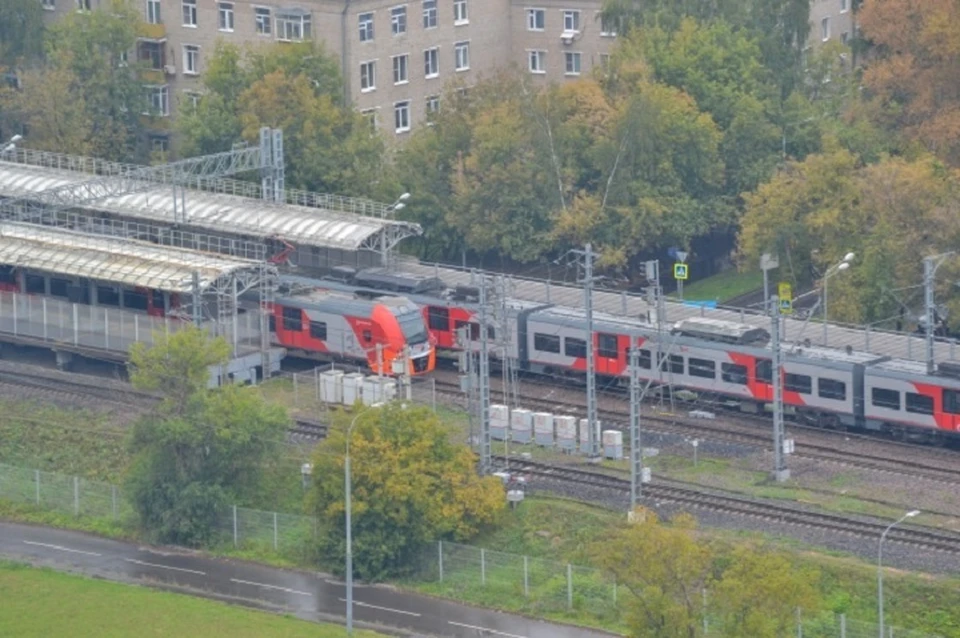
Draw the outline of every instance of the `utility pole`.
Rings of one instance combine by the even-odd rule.
[[[772,476],[775,481],[783,482],[789,479],[790,472],[785,463],[783,396],[783,378],[782,374],[783,356],[780,334],[780,315],[779,296],[771,296],[769,310],[771,321],[771,341],[772,355],[771,368],[773,391],[773,427],[774,449],[774,466]]]
[[[583,252],[585,280],[584,285],[584,298],[587,325],[586,344],[587,403],[587,418],[589,457],[594,458],[599,458],[600,454],[597,432],[597,409],[593,315],[593,263],[595,256],[592,251],[591,243],[587,243]]]
[[[636,345],[632,345],[629,353],[630,359],[629,363],[630,377],[630,429],[629,433],[630,443],[631,491],[631,512],[635,511],[642,496],[643,469],[640,425],[641,393],[639,371],[639,351]]]
[[[480,350],[478,371],[479,381],[480,426],[481,430],[481,473],[485,475],[492,473],[492,460],[490,422],[489,361],[487,330],[487,284],[486,277],[481,274],[479,292],[480,314]]]
[[[948,257],[952,256],[956,253],[953,251],[924,258],[924,282],[926,325],[925,330],[926,352],[926,370],[928,375],[932,375],[936,370],[936,366],[934,350],[936,318],[935,295],[935,275],[937,270]]]

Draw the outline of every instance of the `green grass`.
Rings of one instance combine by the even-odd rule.
[[[690,301],[715,301],[723,303],[739,296],[761,288],[763,279],[762,272],[758,271],[745,272],[741,273],[734,269],[730,269],[707,278],[684,285],[684,299]]]
[[[205,599],[129,585],[108,582],[0,561],[0,635],[26,637],[70,636],[74,638],[90,638],[157,636],[256,638],[282,637],[339,638],[347,635],[345,629],[329,624],[319,625],[303,620],[256,611]],[[381,634],[358,630],[357,636],[372,638]]]

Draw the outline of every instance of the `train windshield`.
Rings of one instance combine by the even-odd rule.
[[[404,336],[409,345],[415,345],[428,341],[428,335],[423,317],[420,312],[408,312],[399,315],[397,318]]]

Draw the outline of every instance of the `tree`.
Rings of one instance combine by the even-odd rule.
[[[211,366],[226,363],[230,348],[222,338],[209,340],[200,328],[184,328],[168,337],[158,335],[151,349],[137,343],[131,350],[132,382],[136,388],[160,392],[164,399],[158,408],[135,423],[129,445],[133,459],[126,483],[142,526],[153,533],[159,541],[197,546],[210,540],[219,516],[230,502],[241,502],[257,483],[265,460],[274,454],[289,421],[282,407],[266,403],[259,394],[249,389],[232,385],[212,390],[207,389]]]
[[[719,580],[710,590],[710,604],[714,624],[724,636],[749,636],[753,638],[773,638],[788,635],[794,630],[796,609],[801,608],[806,612],[817,612],[821,602],[817,586],[820,575],[814,570],[795,567],[781,555],[747,546],[740,546],[724,559],[727,564]]]
[[[661,524],[655,513],[649,510],[640,509],[636,512],[639,520],[620,529],[604,543],[597,557],[599,565],[614,575],[619,586],[624,586],[630,595],[628,606],[628,625],[631,638],[690,638],[702,635],[703,604],[702,593],[708,579],[712,557],[709,549],[697,542],[694,535],[695,523],[693,518],[685,514],[677,515],[670,527]]]
[[[908,138],[918,140],[928,149],[954,166],[960,166],[960,7],[955,0],[866,0],[859,12],[859,19],[865,38],[872,43],[874,57],[868,61],[862,80],[872,101],[877,120],[893,133],[903,132]]]
[[[29,0],[6,0],[0,4],[0,70],[14,68],[27,59],[39,57],[42,53],[44,40],[43,11],[40,3]]]
[[[425,544],[439,539],[466,539],[495,520],[506,504],[502,485],[496,477],[481,478],[476,473],[474,456],[468,447],[451,443],[449,429],[429,409],[390,405],[382,408],[368,408],[356,418],[350,441],[352,476],[352,523],[354,567],[357,576],[370,581],[399,574],[413,567]],[[344,455],[347,425],[352,419],[350,414],[339,414],[328,436],[319,446],[314,460],[312,501],[314,510],[326,527],[320,538],[321,555],[333,566],[343,565],[345,552],[344,481]]]

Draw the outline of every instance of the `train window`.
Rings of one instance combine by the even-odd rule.
[[[534,348],[539,351],[558,354],[561,352],[560,343],[560,337],[556,335],[550,335],[542,333],[534,333]]]
[[[14,266],[0,266],[0,282],[10,284],[16,284],[17,282],[15,270]]]
[[[586,340],[570,337],[566,337],[564,340],[564,354],[569,357],[584,358],[586,357]]]
[[[284,330],[293,331],[302,331],[303,327],[302,310],[297,308],[282,307],[283,327]]]
[[[602,357],[617,359],[618,357],[618,339],[616,335],[602,333],[598,333],[598,355]]]
[[[450,325],[449,309],[444,307],[428,306],[428,325],[431,330],[449,331]]]
[[[268,317],[269,328],[268,328],[271,333],[276,333],[276,319],[275,315],[271,314]]]
[[[650,370],[652,366],[652,358],[650,350],[642,349],[638,349],[638,368]],[[624,349],[624,357],[626,362],[630,365],[630,348],[628,347]]]
[[[134,290],[123,290],[123,297],[124,307],[127,308],[139,310],[147,310],[148,304],[148,299],[145,293]]]
[[[934,414],[934,401],[932,397],[915,393],[907,392],[905,395],[905,410],[911,413],[929,415]]]
[[[113,306],[119,307],[120,303],[120,294],[118,289],[113,286],[97,286],[97,301],[98,305]]]
[[[327,325],[325,322],[311,321],[310,320],[309,325],[310,336],[316,339],[323,340],[327,340]]]
[[[487,325],[487,338],[491,340],[495,340],[496,338],[496,334],[495,327],[491,325]]]
[[[818,395],[822,398],[838,400],[846,400],[846,385],[844,382],[827,378],[818,378]]]
[[[25,278],[25,289],[27,293],[38,293],[42,294],[45,293],[45,280],[43,276],[27,274]]]
[[[900,392],[881,388],[872,388],[872,405],[878,407],[896,410],[900,410]]]
[[[953,390],[943,389],[943,410],[948,413],[955,414],[960,414],[960,392]]]
[[[163,292],[155,289],[150,291],[152,298],[152,305],[154,309],[162,310],[165,308]]]
[[[746,366],[738,364],[726,363],[725,362],[721,364],[721,377],[724,382],[742,385],[746,385],[748,381],[747,375],[748,371]]]
[[[362,337],[364,341],[368,343],[372,341],[373,337],[372,335],[372,331],[368,330],[364,330],[362,333]]]
[[[757,359],[755,365],[755,375],[757,381],[770,384],[772,383],[772,364],[771,360],[763,359]]]
[[[692,357],[688,359],[688,372],[689,376],[712,379],[715,379],[716,375],[716,366],[714,361],[710,360],[695,358]]]
[[[479,323],[468,322],[459,320],[455,322],[455,331],[459,332],[461,328],[469,326],[470,330],[469,329],[470,334],[469,339],[472,341],[479,341],[480,337],[479,327]]]
[[[67,280],[58,278],[50,278],[50,292],[51,296],[68,298],[68,290],[71,282]]]
[[[786,373],[784,376],[784,390],[796,392],[803,394],[811,394],[812,390],[812,380],[810,376],[790,373]]]
[[[662,363],[665,357],[664,353],[658,353],[658,359],[660,367],[663,371],[675,374],[684,374],[684,360],[682,356],[678,355],[670,355],[667,364]]]

